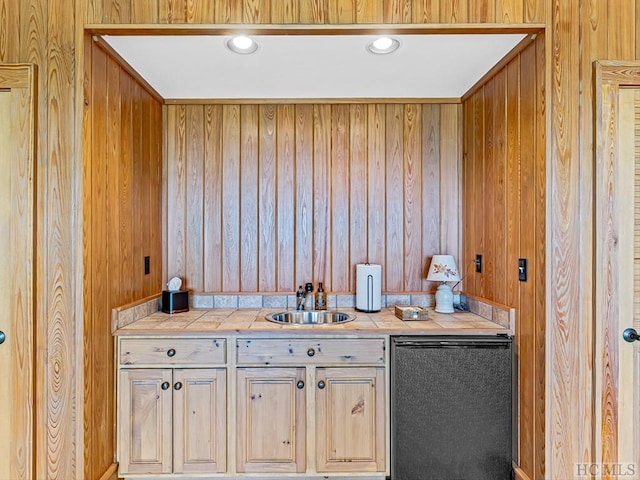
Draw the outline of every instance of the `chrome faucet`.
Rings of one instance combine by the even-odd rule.
[[[313,286],[310,282],[305,284],[304,291],[300,285],[296,295],[296,310],[314,310],[315,303],[314,299],[313,290]]]

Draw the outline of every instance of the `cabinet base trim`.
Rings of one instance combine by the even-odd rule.
[[[113,463],[102,475],[99,480],[118,480],[118,476],[117,472],[118,468],[118,463]]]
[[[514,468],[515,476],[515,480],[530,480],[530,479],[526,473],[525,473],[518,467],[519,468]]]

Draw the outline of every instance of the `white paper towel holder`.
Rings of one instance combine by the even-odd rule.
[[[364,279],[357,278],[356,285],[356,301],[355,310],[367,313],[373,313],[381,311],[381,265],[373,265],[374,267],[378,267],[380,273],[378,274],[376,279],[370,272]],[[373,266],[368,262],[356,265],[356,276],[358,276],[358,268],[360,265],[365,266]],[[357,286],[362,286],[362,280],[365,280],[365,291],[359,290]]]

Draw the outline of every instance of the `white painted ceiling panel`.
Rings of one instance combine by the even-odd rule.
[[[229,37],[221,35],[167,35],[145,36],[105,35],[103,39],[165,99],[281,99],[400,98],[459,98],[527,35],[523,34],[412,34],[408,35],[392,35],[402,43],[396,52],[385,55],[372,55],[365,47],[378,36],[368,35],[256,35],[251,37],[260,45],[255,53],[247,55],[233,53],[226,48],[225,43]]]

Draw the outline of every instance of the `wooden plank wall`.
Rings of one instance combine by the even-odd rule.
[[[443,251],[458,255],[458,235],[445,236],[450,221],[457,225],[459,162],[457,137],[441,133],[442,126],[458,128],[460,105],[380,104],[308,105],[166,105],[167,165],[167,240],[165,246],[168,276],[178,275],[186,279],[187,288],[199,292],[293,292],[301,283],[321,281],[329,292],[355,292],[355,263],[382,263],[384,292],[416,292],[432,288],[424,277],[430,256]],[[441,197],[452,199],[441,209]],[[442,183],[450,189],[442,192]]]
[[[539,34],[536,40],[467,99],[463,104],[464,118],[463,164],[462,169],[464,197],[463,206],[463,264],[472,264],[477,253],[483,256],[483,272],[478,274],[472,268],[463,283],[465,292],[516,308],[516,348],[519,388],[519,467],[531,479],[544,477],[545,344],[545,233],[546,199],[544,82],[545,68],[545,35]],[[528,282],[518,282],[518,258],[527,258]]]
[[[285,0],[281,2],[248,0],[223,0],[215,2],[194,2],[183,0],[0,0],[0,62],[32,62],[38,69],[38,160],[37,308],[38,354],[37,363],[37,478],[80,478],[84,475],[83,458],[82,391],[83,336],[82,225],[78,217],[82,195],[82,79],[83,73],[82,30],[84,23],[129,23],[195,22],[292,23],[466,23],[544,22],[547,26],[545,107],[547,138],[547,290],[546,303],[548,384],[546,418],[547,456],[546,474],[548,478],[573,478],[575,463],[592,459],[592,313],[593,223],[592,203],[593,181],[592,63],[594,59],[640,59],[640,0],[590,0],[581,2],[561,0]]]
[[[162,106],[87,35],[85,39],[85,75],[86,79],[84,109],[85,132],[84,139],[84,271],[84,410],[85,414],[84,445],[84,478],[99,478],[114,463],[115,425],[114,367],[114,345],[111,333],[111,309],[158,293],[162,288],[162,248],[160,235],[162,196],[161,185],[162,163]],[[150,256],[150,275],[144,275],[144,256]]]

